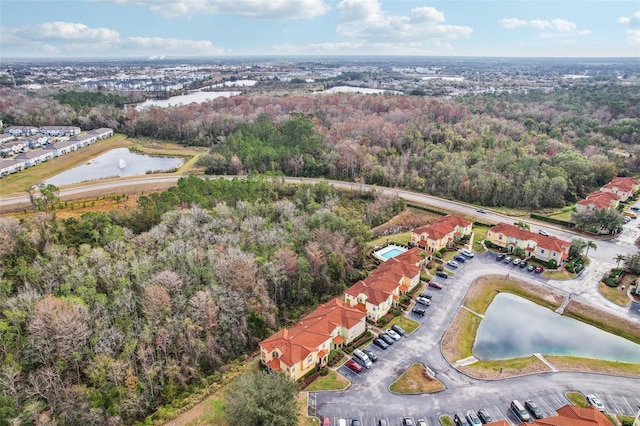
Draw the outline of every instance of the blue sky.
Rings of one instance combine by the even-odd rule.
[[[640,57],[640,1],[514,0],[452,0],[432,1],[410,0],[58,0],[0,0],[0,58],[165,57],[212,57],[258,55],[421,55],[456,56],[606,57]]]

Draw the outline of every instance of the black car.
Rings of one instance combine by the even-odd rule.
[[[404,329],[399,325],[396,324],[391,327],[393,331],[394,331],[401,336],[404,336],[406,333]]]
[[[448,274],[442,271],[437,271],[436,274],[436,276],[444,279],[446,279],[450,276]]]
[[[507,256],[504,253],[500,253],[496,255],[496,259],[497,261],[501,261]]]
[[[530,272],[534,271],[535,267],[533,264],[529,264],[527,267],[527,271]]]
[[[422,308],[415,307],[410,311],[414,314],[420,316],[424,316],[426,312],[426,309]]]
[[[426,292],[421,293],[419,297],[423,297],[430,300],[432,299],[432,294],[425,291]]]
[[[381,333],[378,337],[384,341],[389,345],[393,345],[393,344],[395,341],[391,336],[385,333]]]
[[[527,266],[527,262],[528,261],[524,260],[523,261],[522,260],[518,266],[521,268],[526,268]]]
[[[465,415],[461,413],[456,413],[454,416],[454,423],[458,426],[470,426],[470,425]]]
[[[378,356],[372,351],[364,349],[363,351],[369,358],[373,363],[377,362],[378,358]]]
[[[373,344],[374,344],[384,350],[386,350],[389,346],[385,341],[379,338],[375,338],[377,339],[374,339]]]
[[[539,407],[531,400],[526,400],[525,402],[525,406],[532,414],[536,419],[541,419],[543,416],[541,411]]]
[[[493,422],[493,420],[488,411],[486,410],[488,409],[483,408],[478,411],[478,416],[482,423],[489,423]]]

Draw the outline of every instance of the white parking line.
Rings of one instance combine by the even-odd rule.
[[[494,405],[495,411],[497,411],[504,420],[508,420],[508,418],[506,414],[496,405]],[[494,422],[496,420],[501,420],[498,418],[494,418]]]
[[[619,407],[614,398],[609,398],[609,406],[604,405],[608,410],[609,412],[613,411],[611,409],[611,405],[615,406],[615,410],[614,413],[622,413],[622,412]]]
[[[547,403],[544,398],[540,397],[541,405],[542,405],[547,409],[543,411],[550,412],[554,415],[555,411],[552,407],[552,406]]]

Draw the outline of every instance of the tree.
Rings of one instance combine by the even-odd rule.
[[[518,221],[520,222],[515,222],[514,225],[519,228],[523,230],[530,230],[530,226],[529,224],[522,221]]]
[[[623,254],[617,254],[613,259],[617,262],[616,267],[619,267],[620,262],[626,260],[627,256]]]
[[[589,240],[587,243],[585,255],[588,255],[588,252],[590,248],[593,248],[595,250],[597,250],[597,244],[593,241]]]
[[[45,185],[41,183],[38,187],[40,191],[41,195],[36,201],[37,206],[38,210],[53,213],[55,214],[55,209],[59,202],[59,189],[55,185],[49,184]]]
[[[584,240],[580,238],[576,238],[572,240],[571,245],[569,249],[569,258],[572,259],[580,257],[580,256],[585,248],[589,244]]]
[[[631,256],[627,256],[625,259],[625,268],[631,272],[635,274],[640,274],[640,253],[637,253]]]
[[[298,385],[281,374],[274,374],[263,372],[257,372],[249,375],[245,375],[240,377],[227,395],[225,407],[226,419],[228,424],[247,424],[265,426],[294,426],[298,424],[299,411],[296,403],[295,396],[298,390]]]

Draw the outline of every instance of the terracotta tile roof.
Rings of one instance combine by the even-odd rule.
[[[536,246],[561,253],[569,249],[571,243],[552,236],[545,236],[525,230],[519,228],[513,225],[505,223],[499,223],[489,230],[493,233],[500,233],[508,237],[511,237],[521,241],[532,241],[536,243]]]
[[[376,281],[368,282],[360,280],[344,292],[356,299],[360,294],[364,294],[367,298],[367,302],[375,305],[379,305],[387,300],[392,293],[393,290],[399,286],[399,283],[391,283],[383,281]]]
[[[403,262],[403,260],[396,257],[388,260],[380,265],[377,270],[373,275],[384,273],[391,271],[401,275],[406,278],[410,278],[414,277],[420,273],[420,267],[412,263]]]
[[[472,222],[468,220],[458,216],[447,215],[434,221],[430,225],[417,228],[412,231],[412,233],[420,235],[421,234],[427,234],[429,239],[438,240],[443,238],[456,230],[456,227],[466,227],[472,224]]]
[[[337,336],[333,338],[333,342],[338,345],[343,343],[344,341],[343,337],[341,335],[337,335]]]
[[[621,196],[608,192],[596,191],[588,195],[585,199],[578,201],[577,204],[582,205],[589,207],[593,206],[593,208],[599,209],[610,208],[612,201],[619,200]]]
[[[322,351],[319,351],[317,355],[319,357],[317,358],[322,358],[328,354],[329,352],[325,350],[320,350]]]
[[[279,358],[272,358],[268,363],[267,361],[267,366],[272,370],[278,372],[282,371],[281,370],[280,366],[280,362]]]
[[[521,423],[521,426],[523,425],[558,426],[611,426],[612,424],[604,415],[592,406],[582,408],[572,405],[566,405],[556,410],[559,415],[533,421],[533,423]]]
[[[508,426],[512,425],[508,422],[504,420],[501,420],[497,421],[485,424],[488,426]]]
[[[640,181],[636,179],[629,177],[615,177],[610,183],[603,185],[602,189],[603,188],[608,189],[617,189],[624,192],[634,192],[634,186],[640,185]]]
[[[418,264],[424,260],[422,256],[423,250],[417,247],[413,247],[407,251],[393,258],[395,260],[402,263],[414,265]]]

